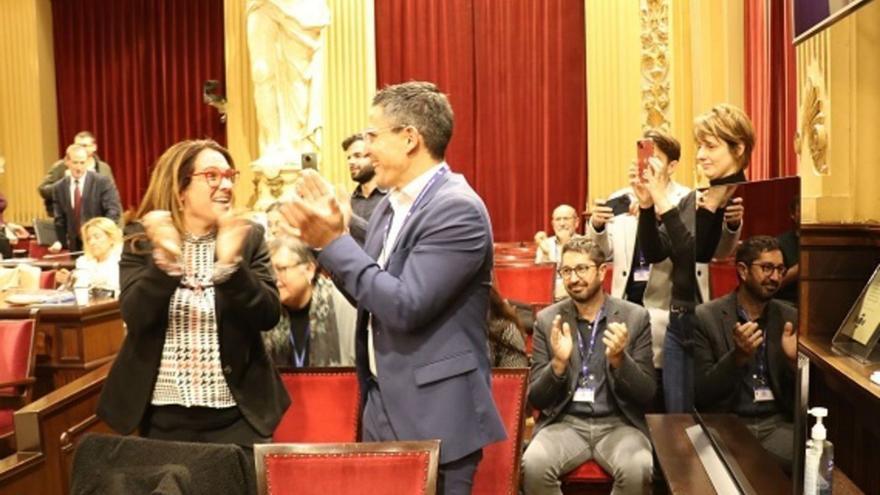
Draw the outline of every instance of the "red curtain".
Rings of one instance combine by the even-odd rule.
[[[459,0],[441,1],[409,0],[376,0],[377,69],[379,86],[415,79],[432,80],[449,96],[456,115],[456,126],[447,158],[453,169],[464,174],[484,200],[490,212],[496,241],[530,240],[537,230],[548,229],[551,210],[560,203],[583,206],[587,185],[586,96],[584,2],[571,0],[528,1]]]
[[[52,4],[60,150],[64,150],[79,130],[90,130],[96,135],[99,155],[112,166],[124,208],[136,207],[146,189],[152,165],[161,153],[173,143],[189,138],[211,138],[225,144],[226,132],[217,112],[202,102],[202,85],[208,79],[225,81],[223,3],[216,0],[53,0]]]
[[[751,180],[756,180],[797,175],[797,164],[794,149],[794,137],[796,130],[796,80],[795,53],[792,41],[792,27],[791,2],[780,2],[768,0],[747,0],[745,4],[745,61],[746,111],[752,119],[756,129],[756,144],[748,174]]]

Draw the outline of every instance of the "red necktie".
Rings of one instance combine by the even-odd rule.
[[[80,224],[81,212],[81,206],[82,208],[81,200],[81,196],[82,198],[80,183],[79,179],[75,179],[74,205],[74,219],[78,230]]]

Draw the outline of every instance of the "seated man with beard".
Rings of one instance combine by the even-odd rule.
[[[761,235],[748,239],[736,251],[736,266],[739,284],[735,292],[696,307],[696,322],[694,355],[695,365],[695,403],[700,410],[737,414],[766,450],[775,456],[785,468],[790,468],[793,452],[794,373],[796,362],[797,338],[795,329],[797,325],[797,311],[789,305],[774,298],[786,271],[781,250],[775,238]]]
[[[560,477],[588,460],[593,459],[614,477],[614,494],[650,493],[653,467],[652,450],[643,413],[656,391],[649,314],[645,308],[617,298],[606,296],[602,289],[602,283],[607,271],[604,252],[586,237],[575,236],[562,246],[559,273],[569,297],[541,311],[537,316],[534,334],[533,359],[528,393],[531,404],[541,410],[533,438],[523,456],[524,492],[531,495],[560,494]]]

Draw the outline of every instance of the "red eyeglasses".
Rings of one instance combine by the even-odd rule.
[[[240,173],[234,169],[227,169],[223,170],[213,167],[209,167],[200,172],[190,174],[189,177],[200,176],[204,176],[207,182],[210,187],[219,187],[223,178],[228,179],[234,185]]]

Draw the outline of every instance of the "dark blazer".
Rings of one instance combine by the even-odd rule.
[[[737,321],[736,304],[736,291],[722,297],[696,307],[696,326],[694,339],[695,401],[698,408],[716,412],[733,412],[736,403],[739,374],[734,355],[736,347],[733,338],[733,330]],[[795,384],[794,370],[789,364],[781,346],[782,335],[785,323],[791,321],[797,328],[798,316],[796,308],[778,300],[771,300],[766,309],[767,319],[766,328],[762,328],[767,346],[768,366],[770,385],[781,413],[791,417],[793,412]]]
[[[246,420],[263,436],[270,436],[290,403],[288,395],[264,348],[260,332],[272,329],[280,318],[281,305],[261,227],[253,223],[243,248],[241,266],[229,279],[215,286],[216,317],[219,335],[220,357],[227,383],[238,406]],[[151,399],[160,363],[168,321],[168,310],[171,298],[180,283],[180,277],[171,277],[154,265],[149,241],[138,241],[136,248],[127,241],[120,263],[120,308],[127,327],[127,334],[107,379],[98,406],[98,415],[115,430],[128,435],[138,426]],[[131,224],[126,229],[126,237],[144,232],[141,224]]]
[[[38,191],[43,199],[48,215],[54,216],[54,195],[53,193],[54,185],[65,176],[67,169],[64,158],[51,165],[48,172],[38,187]],[[96,170],[89,169],[87,170],[96,171],[99,175],[108,177],[115,186],[114,176],[110,165],[103,161],[95,154]]]
[[[644,414],[645,408],[651,403],[656,391],[656,380],[654,372],[651,330],[648,310],[631,302],[607,296],[605,306],[607,323],[618,322],[625,323],[629,334],[629,339],[621,366],[613,372],[606,360],[606,374],[613,397],[628,422],[648,435]],[[568,323],[572,331],[577,331],[577,308],[569,297],[540,311],[535,321],[532,363],[528,393],[530,403],[541,412],[535,431],[555,421],[561,413],[572,400],[581,368],[581,357],[576,347],[572,353],[564,380],[556,377],[550,365],[552,354],[550,339],[553,319],[560,314],[563,323]]]
[[[379,204],[371,217],[364,250],[347,234],[328,245],[319,256],[319,263],[331,272],[337,284],[357,302],[356,356],[358,373],[363,392],[369,375],[367,351],[367,322],[371,313],[379,386],[393,429],[401,440],[441,439],[441,464],[464,457],[491,443],[505,439],[506,435],[492,397],[486,335],[488,301],[493,259],[493,247],[489,217],[483,202],[459,174],[445,173],[435,181],[402,229],[384,270],[376,264],[393,211],[387,198]]]
[[[121,216],[121,203],[117,189],[111,180],[88,170],[82,194],[82,200],[80,226],[93,217],[106,217],[118,223]],[[75,245],[75,241],[80,239],[80,233],[73,221],[73,208],[71,200],[70,185],[73,179],[69,176],[65,176],[53,186],[54,208],[54,221],[57,238],[66,249]]]

